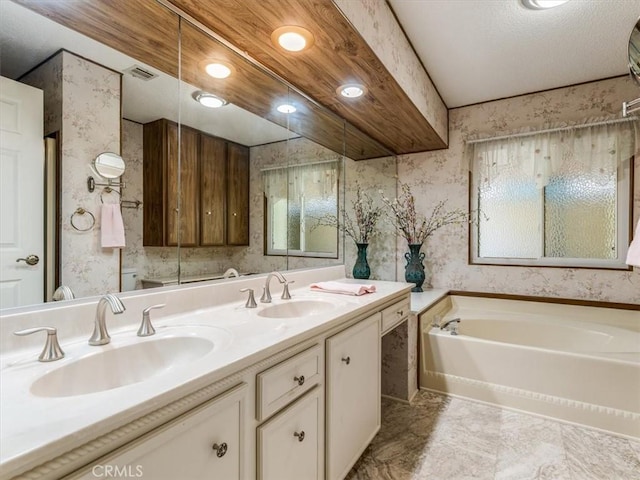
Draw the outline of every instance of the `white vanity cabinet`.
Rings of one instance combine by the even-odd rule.
[[[94,480],[98,478],[147,478],[155,480],[236,480],[244,479],[243,465],[245,452],[245,435],[243,426],[245,415],[245,406],[248,390],[247,385],[243,383],[226,392],[116,451],[66,479]]]
[[[322,480],[323,476],[323,412],[322,389],[316,385],[314,389],[273,418],[257,428],[257,476],[258,480]]]
[[[327,339],[326,344],[326,446],[326,479],[331,480],[342,480],[380,428],[380,327],[381,314],[377,313]]]

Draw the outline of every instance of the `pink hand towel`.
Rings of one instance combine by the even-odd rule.
[[[636,226],[635,234],[634,238],[629,247],[627,256],[626,260],[626,264],[635,266],[640,267],[640,219]]]
[[[123,221],[119,204],[102,204],[101,219],[101,244],[102,248],[125,248],[125,234]]]
[[[368,293],[374,293],[376,289],[375,285],[369,284],[369,285],[345,283],[341,282],[330,281],[326,282],[319,282],[311,285],[309,289],[316,291],[320,291],[324,292],[358,296]]]

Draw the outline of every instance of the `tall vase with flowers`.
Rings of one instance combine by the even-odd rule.
[[[342,222],[337,216],[331,214],[325,215],[317,220],[316,226],[324,225],[329,226],[336,226],[356,243],[357,250],[357,257],[352,272],[355,279],[369,279],[371,272],[367,257],[367,248],[370,241],[377,233],[376,226],[383,212],[381,207],[375,204],[372,198],[362,189],[361,185],[356,182],[355,187],[355,195],[352,201],[352,214],[343,209],[341,213]]]
[[[468,223],[470,219],[470,214],[460,209],[445,210],[446,200],[438,202],[428,217],[416,210],[415,198],[408,184],[400,183],[400,193],[396,199],[390,199],[382,194],[382,202],[388,208],[387,213],[390,220],[399,234],[403,236],[407,242],[409,251],[405,253],[406,264],[405,269],[405,280],[409,283],[414,283],[413,292],[422,292],[424,287],[431,288],[431,275],[425,272],[424,262],[425,254],[420,251],[425,241],[439,229],[447,225]]]

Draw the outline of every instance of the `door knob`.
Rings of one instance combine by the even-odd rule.
[[[19,258],[15,261],[18,262],[23,261],[28,265],[33,266],[39,263],[39,256],[31,254],[33,255],[29,255],[25,258]]]

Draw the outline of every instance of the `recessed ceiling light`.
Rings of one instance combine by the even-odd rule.
[[[363,96],[367,90],[365,86],[360,84],[346,84],[339,87],[336,91],[342,96],[348,98],[357,98]]]
[[[537,10],[542,9],[546,9],[556,7],[565,3],[569,0],[521,0],[523,5],[528,8]]]
[[[277,111],[281,112],[286,114],[293,113],[297,110],[295,106],[290,104],[282,104],[277,107]]]
[[[202,105],[209,108],[219,108],[227,104],[227,101],[215,95],[205,92],[201,91],[197,91],[192,94],[193,98]]]
[[[231,75],[232,71],[230,67],[222,63],[217,62],[213,62],[206,65],[205,70],[210,76],[215,78],[222,79],[229,77]]]
[[[311,47],[314,42],[314,38],[310,31],[298,26],[283,26],[274,30],[271,36],[272,42],[277,46],[291,52],[297,52],[305,50]]]

